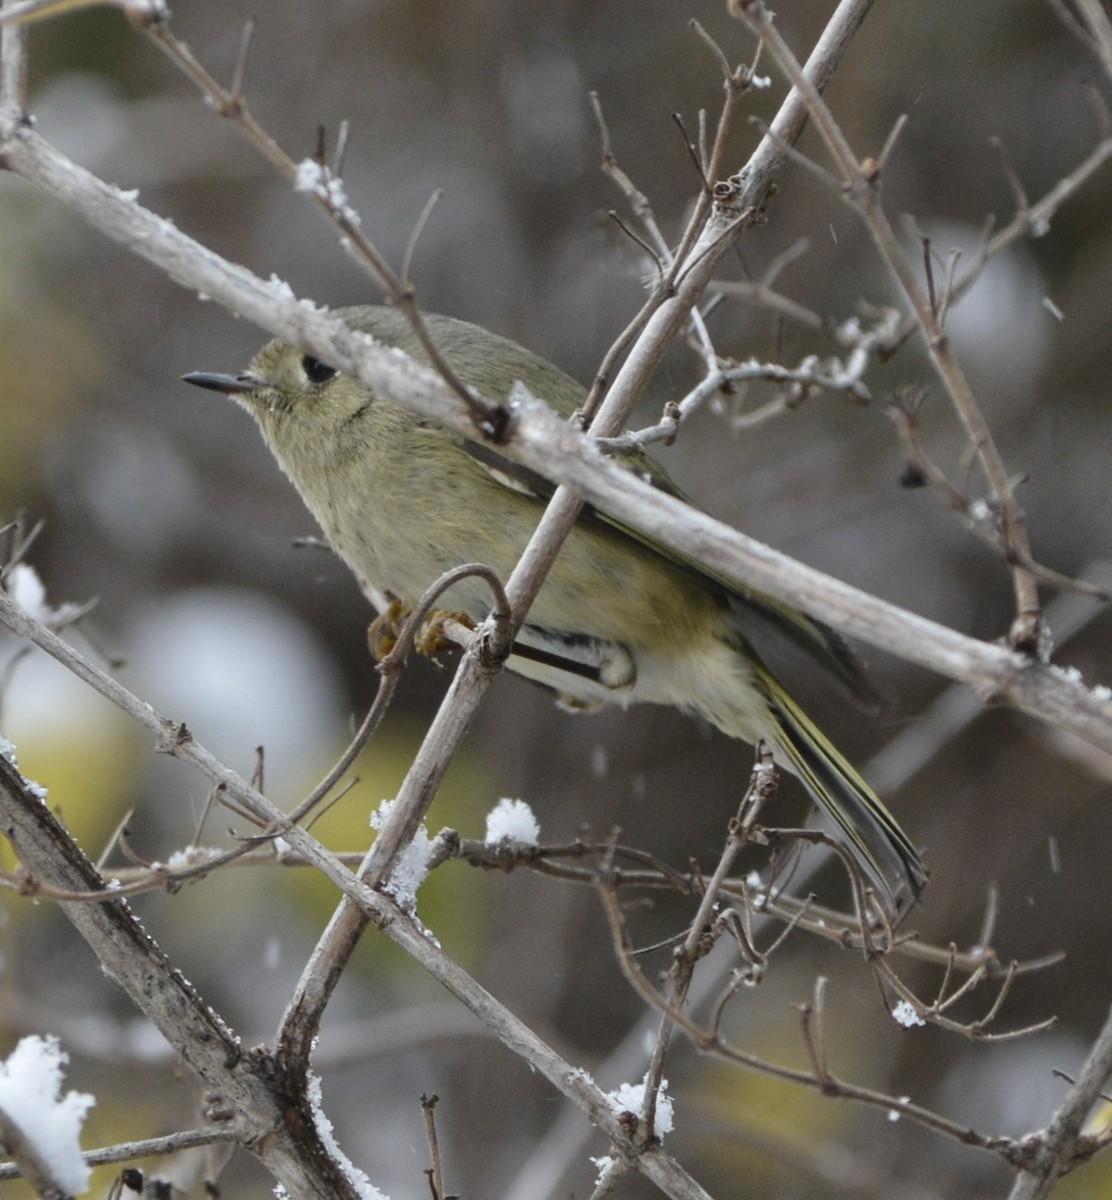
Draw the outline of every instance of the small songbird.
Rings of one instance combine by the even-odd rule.
[[[554,689],[565,704],[578,708],[645,702],[672,705],[701,716],[732,737],[769,744],[778,762],[798,776],[817,805],[825,811],[890,914],[909,896],[917,899],[928,877],[916,849],[876,794],[812,722],[766,665],[759,648],[771,638],[789,642],[816,658],[852,691],[865,696],[869,689],[849,651],[834,632],[780,601],[727,583],[671,549],[662,547],[588,507],[563,547],[520,630],[507,666]],[[269,447],[336,549],[359,577],[408,610],[443,572],[467,562],[483,562],[506,579],[527,543],[553,487],[499,455],[495,446],[454,435],[295,347],[276,340],[265,345],[242,375],[190,374],[186,381],[233,396],[255,418]],[[424,317],[439,351],[463,384],[491,400],[504,402],[516,381],[565,416],[585,401],[585,389],[556,367],[507,339],[451,317]],[[392,307],[364,306],[337,311],[348,326],[427,363],[407,318]],[[440,602],[479,623],[490,610],[487,584],[470,577],[452,588]],[[616,458],[669,494],[680,494],[656,460],[640,452]]]

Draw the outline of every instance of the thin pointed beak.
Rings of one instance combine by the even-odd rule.
[[[183,376],[183,381],[210,390],[233,396],[253,393],[263,389],[267,384],[257,376],[250,374],[235,376],[207,373],[191,373]]]

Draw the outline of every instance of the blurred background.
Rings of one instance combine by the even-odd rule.
[[[241,410],[179,382],[185,371],[240,371],[264,335],[182,289],[20,180],[0,178],[0,515],[47,522],[31,556],[53,604],[99,598],[80,644],[232,766],[249,775],[263,745],[267,793],[286,806],[307,792],[342,747],[376,688],[364,641],[370,612],[346,570],[326,553],[293,545],[316,529]],[[588,93],[598,91],[618,158],[674,236],[698,186],[673,113],[692,129],[721,102],[719,68],[688,22],[698,19],[733,62],[751,59],[752,43],[717,0],[557,0],[530,6],[503,0],[340,0],[326,6],[201,0],[174,13],[173,27],[217,78],[230,80],[245,18],[260,13],[245,84],[251,111],[295,159],[313,153],[319,128],[351,121],[345,187],[376,245],[397,264],[428,196],[443,190],[413,264],[421,304],[511,336],[585,381],[641,302],[644,260],[606,214],[623,203],[603,174]],[[902,743],[883,762],[886,799],[927,856],[933,882],[909,924],[943,945],[976,941],[990,884],[1001,887],[995,944],[1004,960],[1067,951],[1064,963],[1018,980],[998,1020],[1007,1029],[1057,1015],[1054,1031],[996,1046],[893,1025],[861,960],[794,936],[759,989],[734,1002],[729,1031],[739,1044],[774,1061],[805,1066],[795,1007],[828,975],[830,1065],[846,1078],[913,1099],[987,1132],[1018,1135],[1046,1119],[1104,1017],[1112,990],[1104,893],[1112,831],[1108,758],[1007,711],[987,711],[911,765]],[[1003,636],[1013,613],[1008,572],[931,491],[901,488],[904,456],[885,409],[898,388],[923,387],[923,442],[961,487],[965,446],[919,349],[913,343],[868,376],[872,405],[826,396],[744,433],[708,410],[661,457],[693,499],[747,533],[898,604],[982,639]],[[876,154],[900,113],[910,117],[883,184],[890,214],[910,213],[942,254],[973,251],[988,216],[1007,222],[1015,204],[993,137],[1035,200],[1087,155],[1099,136],[1084,86],[1111,93],[1096,62],[1041,0],[876,6],[826,94],[857,154]],[[435,1093],[449,1188],[466,1196],[589,1196],[602,1139],[385,941],[369,937],[326,1019],[317,1064],[342,1146],[392,1197],[427,1195],[421,1093]],[[1112,168],[1105,167],[1062,209],[1046,235],[1014,246],[952,315],[950,330],[1028,511],[1035,556],[1065,574],[1094,573],[1112,552],[1108,441],[1112,435]],[[31,39],[31,107],[44,137],[217,251],[324,304],[372,303],[381,297],[339,248],[333,232],[117,13],[94,11],[35,26]],[[748,749],[669,711],[570,717],[525,682],[498,681],[429,821],[481,838],[484,814],[504,795],[530,802],[548,842],[609,831],[674,863],[713,863],[751,765]],[[666,1144],[714,1195],[736,1195],[738,1177],[763,1196],[1000,1196],[1010,1175],[996,1160],[911,1126],[700,1059],[679,1042],[668,1070],[678,1125]],[[452,953],[525,1020],[607,1088],[638,1077],[643,1008],[619,974],[595,896],[536,876],[489,877],[449,863],[422,890],[420,913]],[[198,833],[208,788],[52,663],[0,639],[3,732],[94,858],[126,815],[137,852],[162,861],[191,840],[224,845],[233,818],[217,812]],[[57,1033],[71,1056],[70,1084],[98,1095],[84,1141],[94,1146],[197,1124],[197,1089],[152,1031],[97,971],[90,953],[51,907],[4,900],[0,1050],[28,1031]],[[238,870],[136,905],[145,924],[249,1045],[267,1038],[337,897],[308,873]],[[781,292],[836,323],[895,297],[857,216],[808,172],[789,165],[764,225],[740,241],[723,277],[754,280],[802,237],[808,247],[776,280]],[[370,810],[393,793],[450,676],[417,661],[351,792],[316,829],[334,849],[364,849]],[[822,677],[799,678],[799,698],[847,755],[861,766],[915,728],[947,682],[864,649],[868,669],[891,703],[882,719],[857,714]],[[828,334],[727,299],[710,319],[720,354],[784,361],[838,353]],[[1055,656],[1094,682],[1112,683],[1108,615],[1083,601]],[[741,165],[785,90],[768,63],[774,81],[736,120],[726,162]],[[682,345],[669,355],[645,404],[646,422],[698,378],[695,357]],[[777,25],[803,58],[834,5],[783,2]],[[682,929],[689,907],[661,900],[636,925],[644,942]],[[224,1174],[225,1195],[269,1195],[266,1175],[243,1153]],[[1059,1188],[1062,1196],[1102,1194],[1109,1166],[1098,1161]],[[799,788],[785,780],[774,817],[789,825],[806,815]],[[147,1165],[189,1185],[197,1160]],[[836,871],[814,881],[823,898],[844,899]],[[908,980],[930,996],[937,976],[909,964]],[[745,412],[774,394],[756,387],[733,400]],[[981,993],[957,1015],[972,1020],[991,1002]],[[617,1195],[657,1194],[627,1177]]]

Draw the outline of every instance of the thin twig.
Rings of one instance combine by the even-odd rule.
[[[615,897],[604,887],[599,892],[607,915],[617,956],[627,980],[638,994],[657,1011],[665,1015],[689,1036],[698,1049],[735,1065],[752,1069],[768,1076],[821,1091],[824,1095],[849,1100],[904,1117],[962,1143],[992,1152],[1009,1162],[1013,1161],[1017,1145],[1013,1139],[987,1135],[974,1130],[966,1123],[956,1122],[910,1101],[848,1083],[828,1072],[820,1076],[771,1063],[729,1044],[715,1031],[698,1024],[681,1011],[669,1006],[666,1000],[647,980],[637,964],[625,934],[625,922]]]
[[[425,1122],[426,1138],[429,1149],[431,1165],[428,1172],[432,1200],[447,1200],[444,1190],[442,1162],[435,1118],[435,1108],[439,1100],[438,1095],[421,1095],[421,1107]]]
[[[219,1126],[213,1125],[193,1130],[183,1130],[162,1136],[124,1142],[84,1152],[82,1156],[88,1166],[98,1166],[178,1153],[189,1149],[237,1141],[243,1137],[243,1131],[235,1126]],[[21,1177],[17,1164],[0,1163],[0,1182]]]

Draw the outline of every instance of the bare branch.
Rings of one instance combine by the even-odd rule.
[[[1024,1139],[1015,1164],[1022,1169],[1009,1195],[1009,1200],[1042,1200],[1050,1195],[1057,1180],[1090,1154],[1097,1146],[1082,1135],[1083,1123],[1112,1073],[1112,1012],[1110,1012],[1077,1080],[1068,1093],[1045,1129]]]
[[[1000,515],[1002,535],[1012,566],[1017,612],[1010,636],[1013,645],[1027,654],[1038,655],[1043,635],[1036,580],[1026,563],[1031,561],[1025,516],[1016,499],[1011,481],[989,429],[942,328],[935,299],[924,293],[879,203],[877,165],[872,159],[859,164],[817,89],[810,83],[774,24],[762,0],[750,0],[732,7],[761,39],[782,70],[802,95],[836,166],[845,198],[863,217],[879,251],[911,305],[922,330],[931,359],[990,484]]]
[[[333,855],[240,777],[215,759],[180,725],[170,721],[77,654],[35,621],[34,638],[160,739],[160,749],[197,767],[246,809],[276,829],[374,923],[495,1032],[504,1045],[521,1056],[585,1112],[649,1179],[675,1200],[710,1200],[702,1188],[657,1145],[633,1145],[605,1096],[584,1073],[568,1064],[446,955],[421,927],[384,895],[361,882]],[[337,1169],[325,1154],[308,1153],[305,1141],[291,1146],[281,1132],[287,1119],[294,1121],[302,1139],[316,1137],[312,1117],[285,1109],[274,1113],[274,1096],[249,1073],[226,1073],[242,1059],[239,1044],[175,971],[173,988],[153,988],[154,996],[147,995],[150,968],[170,972],[169,964],[121,903],[66,905],[66,914],[137,1003],[219,1094],[231,1094],[238,1111],[263,1115],[277,1130],[265,1143],[264,1161],[287,1186],[307,1188],[306,1194],[347,1196],[349,1182],[323,1184],[302,1172]],[[30,795],[8,760],[0,754],[0,802],[15,826],[8,833],[23,861],[52,884],[72,890],[104,891],[103,881],[38,799]],[[278,1078],[283,1088],[293,1088],[308,1064],[305,1058],[292,1062],[280,1052],[260,1057],[262,1079]],[[188,1025],[179,1027],[182,989],[186,991],[187,1009],[200,1024],[194,1036]],[[15,613],[22,623],[30,621],[0,592],[0,613],[6,621]],[[61,876],[54,857],[61,847],[74,864]]]

